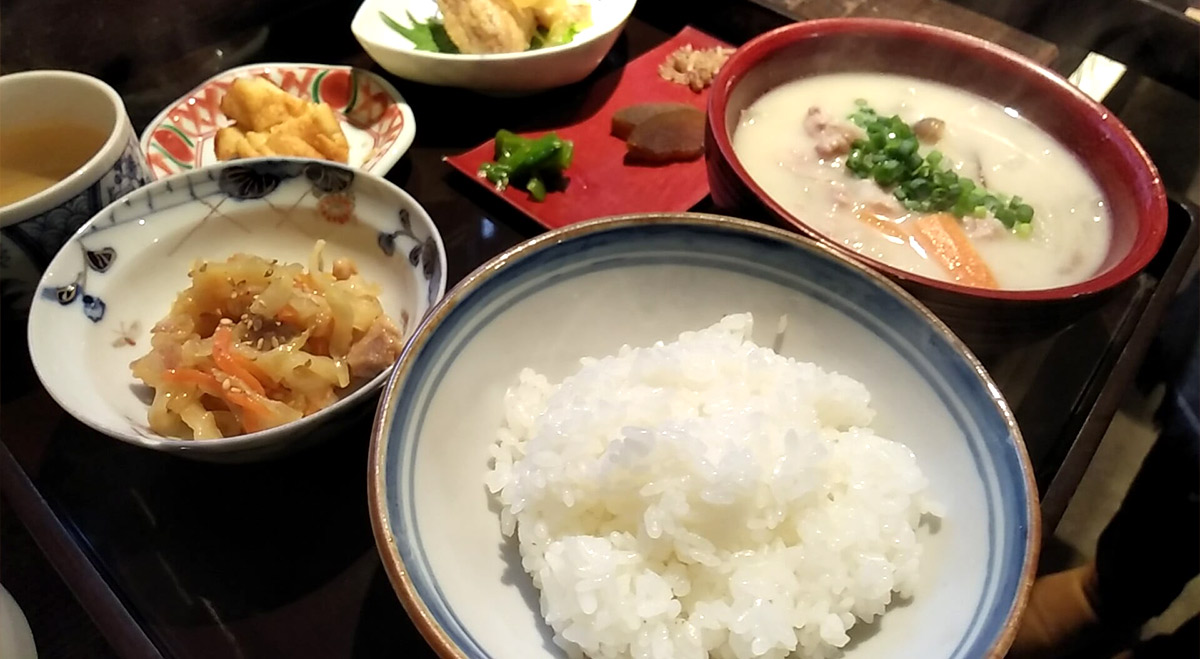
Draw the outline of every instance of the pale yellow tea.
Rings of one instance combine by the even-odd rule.
[[[88,126],[67,122],[46,122],[28,124],[0,131],[0,206],[8,205],[36,194],[58,183],[87,162],[101,147],[107,139],[107,134]]]

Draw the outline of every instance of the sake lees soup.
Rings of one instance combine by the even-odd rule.
[[[1009,289],[1045,289],[1077,283],[1095,273],[1106,256],[1110,235],[1110,215],[1101,190],[1073,155],[1017,113],[978,96],[934,82],[884,74],[848,73],[818,76],[787,83],[765,94],[745,111],[733,138],[735,152],[753,179],[780,205],[822,234],[862,254],[916,274],[981,287]],[[873,145],[869,133],[881,134]],[[886,162],[894,156],[904,164]],[[903,155],[915,146],[915,155]]]

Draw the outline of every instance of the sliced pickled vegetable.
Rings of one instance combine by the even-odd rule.
[[[671,111],[693,109],[693,106],[684,103],[663,102],[659,103],[644,103],[625,107],[615,113],[612,118],[612,135],[623,140],[627,139],[637,125],[652,117]]]
[[[636,125],[630,134],[627,143],[629,157],[636,161],[648,163],[663,163],[693,160],[704,154],[705,120],[704,112],[690,106],[685,109],[674,110],[654,115]]]

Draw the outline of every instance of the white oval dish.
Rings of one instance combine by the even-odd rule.
[[[141,145],[153,177],[160,178],[218,163],[213,143],[217,130],[233,123],[220,111],[220,103],[227,88],[238,78],[256,76],[267,79],[289,93],[304,100],[329,103],[338,118],[350,147],[348,166],[381,175],[386,174],[410,147],[415,137],[416,125],[412,109],[391,84],[376,74],[355,67],[317,64],[271,63],[237,67],[214,76],[171,104],[148,124],[141,137]]]
[[[592,24],[567,44],[524,52],[480,55],[439,53],[417,50],[409,40],[386,25],[380,17],[380,10],[401,24],[408,24],[408,14],[419,21],[425,21],[437,15],[438,9],[435,0],[364,0],[351,24],[352,32],[373,60],[386,70],[402,78],[433,85],[463,88],[487,92],[528,93],[562,86],[582,80],[596,68],[617,39],[634,7],[636,0],[591,0]]]
[[[352,257],[365,280],[379,284],[383,308],[407,337],[445,291],[446,254],[434,223],[410,195],[381,178],[327,162],[299,159],[251,159],[208,168],[155,182],[116,201],[86,223],[56,255],[42,278],[29,316],[29,347],[36,372],[51,396],[70,414],[100,432],[135,445],[199,459],[243,461],[278,453],[296,444],[357,403],[367,400],[385,381],[387,370],[324,410],[277,428],[223,439],[194,441],[164,437],[150,430],[146,419],[149,390],[132,376],[128,363],[149,351],[150,329],[167,314],[178,292],[189,286],[188,270],[194,259],[222,260],[239,251],[288,262],[306,263],[317,238],[326,240],[325,260]]]

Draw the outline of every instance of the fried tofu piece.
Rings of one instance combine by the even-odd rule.
[[[286,156],[320,158],[346,163],[349,157],[349,145],[335,114],[327,104],[315,104],[290,95],[268,81],[260,78],[237,79],[230,87],[221,103],[221,110],[236,123],[232,126],[220,129],[215,136],[214,149],[218,160],[268,156]]]
[[[214,149],[216,157],[220,161],[224,161],[231,160],[243,157],[254,157],[241,154],[241,145],[246,139],[245,133],[235,126],[231,126],[217,130],[214,140]]]
[[[331,108],[327,104],[310,105],[306,113],[271,129],[272,135],[283,134],[297,137],[316,150],[324,158],[340,162],[347,162],[349,154],[349,145]]]
[[[214,146],[218,160],[274,156],[308,157],[316,159],[329,158],[300,136],[286,131],[251,132],[245,133],[234,127],[218,130]]]
[[[245,131],[262,132],[289,119],[304,114],[307,110],[307,102],[289,94],[267,80],[257,77],[253,78],[239,78],[230,86],[222,100],[220,107],[223,113]]]
[[[302,157],[320,159],[325,156],[300,136],[284,132],[271,132],[266,135],[266,148],[273,152],[271,155]]]

